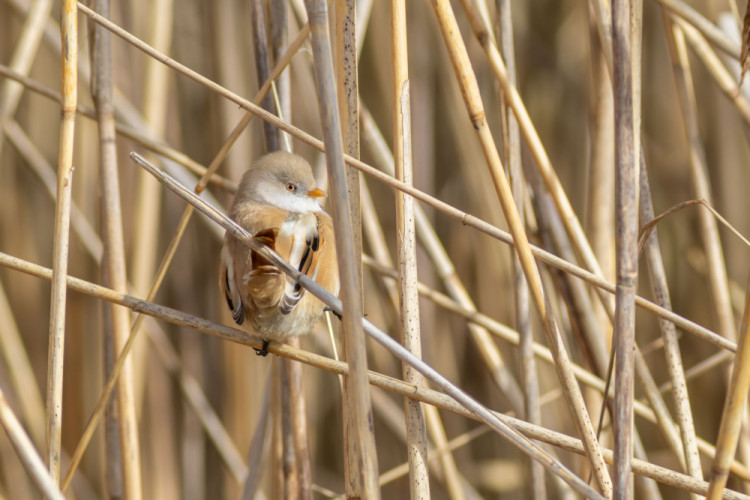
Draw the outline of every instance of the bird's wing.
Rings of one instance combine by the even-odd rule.
[[[318,256],[320,245],[320,238],[318,230],[318,221],[314,214],[295,214],[287,218],[281,227],[276,242],[277,252],[298,271],[308,276],[312,279],[316,279]],[[305,290],[294,278],[286,275],[284,291],[279,303],[279,311],[283,314],[289,314],[304,296]]]
[[[312,264],[316,274],[315,281],[334,295],[338,295],[340,286],[333,225],[331,217],[326,213],[321,211],[315,214],[318,220],[318,230],[320,241],[320,246],[318,251],[315,255],[315,260]]]
[[[282,294],[284,284],[280,271],[261,256],[249,249],[230,234],[227,234],[221,256],[220,280],[227,302],[236,324],[242,324],[245,318],[245,310],[275,308]],[[277,233],[286,216],[284,211],[247,204],[241,207],[234,207],[229,216],[261,242],[274,249]]]
[[[244,321],[244,308],[240,293],[240,288],[237,283],[235,271],[234,260],[232,256],[232,247],[237,244],[233,237],[228,235],[225,239],[225,243],[221,251],[220,274],[221,287],[235,323],[241,325]]]

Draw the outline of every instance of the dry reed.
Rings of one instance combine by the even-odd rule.
[[[739,285],[747,275],[747,140],[750,100],[738,87],[740,36],[726,30],[742,23],[733,1],[728,24],[717,25],[720,5],[688,5],[681,0],[552,3],[473,0],[428,3],[360,0],[263,2],[159,2],[89,3],[0,0],[0,380],[0,498],[34,498],[35,489],[48,498],[255,498],[568,498],[576,493],[590,498],[748,498],[750,478],[746,401],[747,297]],[[230,326],[215,284],[219,240],[227,228],[252,247],[256,243],[221,216],[241,173],[263,150],[292,149],[326,169],[344,279],[341,302],[299,276],[301,284],[343,316],[343,362],[331,358],[321,330],[293,345],[271,344],[269,363],[250,355],[260,340]],[[135,148],[157,165],[158,183],[123,155]],[[611,345],[617,345],[615,381],[607,388]],[[106,407],[117,410],[107,424],[100,425]],[[164,182],[190,203],[164,193]]]

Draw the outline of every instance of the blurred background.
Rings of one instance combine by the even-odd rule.
[[[144,498],[239,498],[243,485],[223,462],[179,386],[181,370],[197,380],[244,461],[265,408],[263,403],[274,356],[259,359],[250,349],[160,321],[146,321],[133,355]],[[518,90],[544,146],[610,282],[614,275],[614,212],[611,87],[588,1],[525,0],[510,2]],[[505,221],[430,4],[407,2],[415,187],[503,229]],[[59,102],[0,79],[0,252],[51,268],[55,209],[47,184],[55,182],[60,118]],[[112,37],[116,117],[146,137],[163,142],[201,166],[208,166],[244,111],[208,89],[165,67],[116,37]],[[233,0],[179,2],[134,0],[112,3],[111,20],[192,69],[250,100],[258,89],[249,2]],[[678,98],[663,11],[659,2],[647,0],[643,5],[642,140],[656,214],[697,196],[683,114]],[[44,448],[43,400],[46,386],[50,283],[0,267],[0,336],[6,339],[0,359],[0,387],[40,450]],[[739,232],[750,235],[747,123],[700,58],[687,51],[711,203]],[[133,296],[145,297],[186,204],[138,169],[127,156],[130,151],[147,152],[142,143],[119,134],[117,144],[127,274]],[[103,301],[71,291],[68,295],[64,374],[63,449],[72,453],[103,387],[106,324]],[[509,247],[425,205],[424,209],[477,310],[515,328],[512,254]],[[498,386],[464,320],[424,298],[420,304],[424,359],[490,408],[502,412],[518,411],[517,394]],[[698,205],[666,217],[657,227],[674,311],[710,329],[724,334],[712,295]],[[219,293],[217,270],[223,230],[198,215],[189,224],[155,302],[219,323],[232,324]],[[99,151],[96,121],[80,114],[76,122],[73,199],[77,212],[71,231],[69,275],[101,284]],[[392,145],[391,47],[388,2],[360,2],[365,12],[359,71],[359,96],[372,121],[362,127],[362,160],[384,170],[382,157],[366,136],[376,127]],[[344,471],[341,398],[337,376],[313,367],[302,367],[316,498],[344,493]],[[499,436],[488,431],[453,452],[470,497],[530,499],[528,461]],[[730,363],[726,359],[688,381],[697,436],[715,443]],[[406,462],[401,397],[372,389],[380,473]],[[480,86],[489,124],[501,149],[505,142],[505,109],[500,88],[458,2],[452,2]],[[294,57],[289,74],[290,116],[283,117],[316,137],[321,137],[309,43]],[[36,50],[27,58],[30,79],[58,93],[60,88],[59,4],[52,3]],[[105,498],[114,479],[107,479],[104,432],[101,424],[86,452],[73,488],[76,498]],[[546,284],[574,361],[597,373],[580,341],[564,278],[542,265]],[[720,224],[719,229],[728,287],[734,300],[732,319],[738,328],[749,260],[747,246]],[[577,435],[551,364],[537,360],[544,427]],[[12,65],[32,7],[43,1],[0,0],[0,64]],[[254,118],[217,172],[233,184],[264,150],[261,120]],[[370,320],[398,339],[398,317],[380,275],[365,268],[365,311]],[[16,499],[39,497],[4,434],[0,434],[0,498]],[[637,339],[657,384],[669,382],[658,321],[651,313],[637,311]],[[543,231],[544,217],[531,211],[544,201],[532,157],[524,145],[521,155],[528,178],[527,219],[531,241],[558,254]],[[392,259],[396,259],[395,201],[392,189],[364,176]],[[649,462],[680,470],[680,466],[655,423],[635,417]],[[689,2],[713,24],[723,15],[725,36],[739,41],[736,5],[723,1]],[[79,103],[93,109],[88,79],[90,26],[80,15]],[[686,370],[716,355],[719,349],[678,330]],[[504,372],[522,393],[518,351],[510,342],[492,340],[505,362]],[[400,363],[374,342],[369,349],[370,369],[401,378]],[[7,356],[11,336],[20,340],[32,374],[19,385]],[[419,281],[445,294],[445,288],[427,253],[419,248]],[[441,410],[448,440],[480,427],[474,421]],[[177,163],[152,152],[149,157],[192,189],[199,177]],[[331,356],[324,323],[300,342],[303,349]],[[322,184],[326,181],[323,155],[294,139],[293,149],[311,161]],[[232,190],[210,184],[205,198],[225,210],[231,204]],[[404,475],[383,486],[382,497],[407,498],[409,481]],[[298,34],[304,9],[292,0],[288,13],[289,40]],[[558,450],[559,458],[585,479],[588,473],[582,457]],[[260,498],[272,497],[270,460],[261,472]],[[642,265],[639,293],[651,298],[647,266]],[[662,498],[686,498],[687,492],[660,485]],[[451,498],[444,485],[433,476],[432,497]],[[716,51],[736,82],[739,63]],[[547,475],[547,494],[554,499],[566,493]],[[594,422],[602,399],[587,392]],[[487,15],[497,27],[498,5],[487,0]],[[611,329],[596,307],[601,331],[608,338]],[[534,336],[545,342],[532,311]],[[602,443],[611,448],[607,418]],[[27,414],[24,404],[41,409],[43,414]],[[672,395],[666,388],[663,395],[673,413]],[[745,485],[733,477],[729,486],[744,489]],[[364,253],[373,252],[372,242],[365,238]],[[182,368],[168,363],[176,354]]]

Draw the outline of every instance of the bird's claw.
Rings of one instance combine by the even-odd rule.
[[[330,312],[338,318],[340,322],[342,319],[342,315],[335,311],[329,307],[325,307],[324,310],[324,312]]]
[[[254,348],[256,355],[261,357],[265,357],[270,353],[267,349],[269,345],[269,341],[265,340],[264,340],[262,344],[262,345],[261,349]]]

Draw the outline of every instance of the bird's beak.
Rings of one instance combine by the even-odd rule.
[[[326,196],[325,192],[319,188],[315,188],[307,192],[307,196],[317,198]]]

